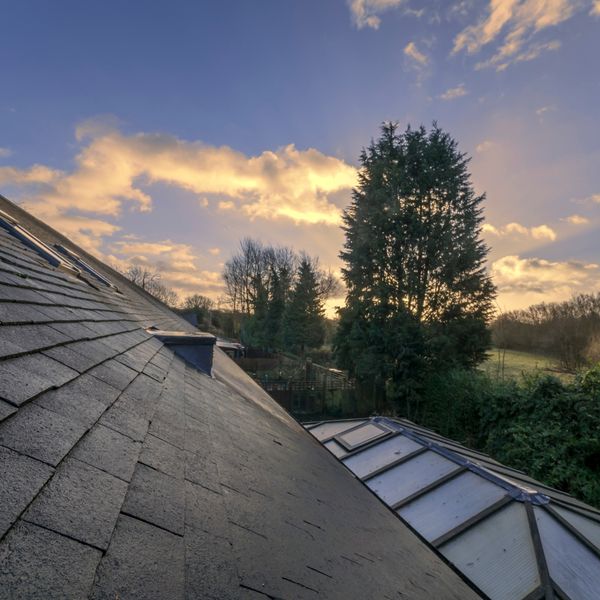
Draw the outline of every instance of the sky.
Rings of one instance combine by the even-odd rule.
[[[438,124],[458,141],[460,150],[472,157],[470,167],[476,192],[486,194],[483,236],[491,249],[487,266],[498,288],[498,309],[510,310],[538,302],[565,300],[575,293],[600,291],[600,0],[264,0],[83,2],[22,0],[3,3],[0,43],[0,192],[114,266],[140,264],[160,269],[163,281],[184,296],[198,292],[216,299],[223,297],[222,267],[246,235],[274,245],[288,245],[320,257],[321,265],[339,272],[342,239],[340,212],[349,204],[361,149],[377,137],[382,121],[397,121],[401,127]],[[329,300],[329,309],[344,302],[342,297]]]

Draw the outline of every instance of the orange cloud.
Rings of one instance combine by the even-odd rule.
[[[503,309],[521,308],[530,304],[542,302],[566,300],[575,293],[600,291],[600,265],[593,263],[587,263],[580,261],[553,261],[537,258],[522,258],[517,255],[509,255],[493,262],[490,268],[490,273],[499,291],[498,302]]]
[[[477,64],[476,68],[494,67],[500,71],[506,69],[510,64],[532,60],[545,51],[558,49],[561,45],[558,40],[543,42],[534,41],[534,37],[542,30],[555,26],[571,18],[582,5],[578,0],[490,0],[486,17],[478,23],[467,27],[457,35],[454,41],[453,53],[464,51],[470,54],[478,53],[483,47],[503,36],[502,42],[491,58]]]
[[[198,259],[191,245],[175,243],[170,240],[164,240],[156,242],[141,240],[132,235],[111,245],[110,262],[124,269],[132,265],[140,265],[159,272],[162,283],[173,289],[182,296],[197,293],[201,293],[213,298],[223,293],[224,286],[220,272],[201,269],[198,265]]]
[[[355,24],[360,29],[364,27],[369,27],[375,29],[379,28],[381,21],[379,14],[389,9],[397,7],[404,3],[405,0],[348,0],[348,4]]]
[[[169,184],[197,194],[200,205],[207,206],[205,194],[215,194],[229,197],[216,205],[222,209],[237,208],[252,218],[274,219],[283,218],[299,223],[327,223],[336,226],[340,220],[340,210],[329,198],[330,194],[349,189],[356,183],[356,169],[337,158],[326,155],[314,149],[299,150],[292,144],[254,156],[249,156],[225,146],[216,147],[197,142],[188,142],[171,136],[145,133],[127,136],[114,129],[104,130],[95,122],[77,127],[76,138],[86,143],[76,158],[76,168],[70,173],[53,170],[40,164],[23,170],[10,167],[0,168],[0,182],[19,186],[38,185],[26,198],[29,206],[35,211],[41,206],[51,205],[54,210],[63,212],[71,210],[115,217],[119,215],[125,202],[142,211],[151,211],[152,198],[144,188],[155,183]]]
[[[574,214],[569,216],[564,219],[563,220],[571,224],[576,225],[585,225],[589,223],[590,219],[586,217],[576,214]]]
[[[514,235],[528,236],[536,240],[547,240],[554,241],[557,237],[556,232],[549,226],[544,224],[529,228],[516,222],[512,222],[502,227],[497,227],[488,223],[485,223],[482,228],[483,233],[491,234],[497,237],[504,237]]]
[[[429,60],[426,54],[425,54],[418,49],[415,43],[411,41],[405,47],[403,51],[406,56],[410,58],[415,63],[420,66],[424,66],[428,64]]]

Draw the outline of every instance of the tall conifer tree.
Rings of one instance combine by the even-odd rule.
[[[296,282],[284,315],[283,334],[286,345],[294,351],[304,354],[307,349],[320,347],[323,343],[325,334],[324,311],[320,294],[319,283],[316,271],[308,256],[301,256]]]
[[[394,398],[413,394],[428,369],[455,366],[470,367],[484,359],[489,342],[486,324],[491,314],[495,290],[484,265],[488,249],[480,237],[484,195],[475,195],[467,168],[469,159],[458,151],[457,143],[435,124],[429,132],[423,127],[398,134],[396,124],[384,124],[379,139],[362,152],[358,183],[350,206],[344,213],[345,246],[340,256],[346,264],[342,272],[347,288],[346,304],[341,310],[335,346],[339,363],[360,379],[376,381]]]

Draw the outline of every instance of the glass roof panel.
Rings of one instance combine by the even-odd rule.
[[[600,549],[600,523],[599,523],[580,514],[557,505],[556,503],[552,503],[552,508],[559,514],[584,536],[590,542]]]
[[[460,467],[455,463],[434,452],[428,451],[382,473],[367,481],[367,485],[387,504],[392,505],[421,489]]]
[[[342,446],[333,440],[330,440],[324,444],[325,449],[326,448],[333,454],[338,458],[345,456],[347,452]]]
[[[420,444],[401,435],[398,435],[388,440],[385,440],[344,460],[345,465],[352,470],[357,476],[361,478],[394,461],[422,447]]]
[[[363,421],[347,421],[343,422],[337,421],[323,423],[311,429],[310,428],[310,433],[320,441],[334,436],[340,433],[365,422]]]
[[[439,548],[443,555],[493,600],[522,599],[540,585],[535,553],[524,505],[518,502],[512,502],[504,508],[462,533]]]
[[[354,447],[372,440],[389,433],[389,431],[371,423],[367,423],[362,426],[337,436],[339,440],[349,447]]]
[[[502,498],[506,492],[500,487],[471,472],[465,472],[410,503],[399,510],[399,514],[424,537],[429,541],[433,540],[461,524]]]
[[[600,559],[590,550],[577,539],[544,509],[535,506],[534,509],[546,560],[551,577],[569,597],[572,600],[587,600],[598,597],[598,590],[600,590]]]

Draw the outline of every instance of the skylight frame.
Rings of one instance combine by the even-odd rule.
[[[76,253],[60,244],[56,243],[55,242],[54,247],[57,251],[68,259],[72,263],[108,287],[118,291],[117,287],[107,278],[101,274],[92,267]]]
[[[364,445],[382,441],[383,439],[387,439],[392,432],[390,429],[375,422],[373,420],[367,419],[362,423],[341,432],[332,437],[334,440],[349,452],[350,452]],[[369,439],[352,444],[344,440],[343,437],[365,427],[369,427],[370,426],[379,429],[381,433]],[[323,440],[322,443],[330,440]]]
[[[20,225],[17,219],[0,210],[0,226],[26,246],[34,251],[51,265],[56,268],[67,272],[78,277],[81,272],[73,263],[60,255],[48,245],[32,233]]]

